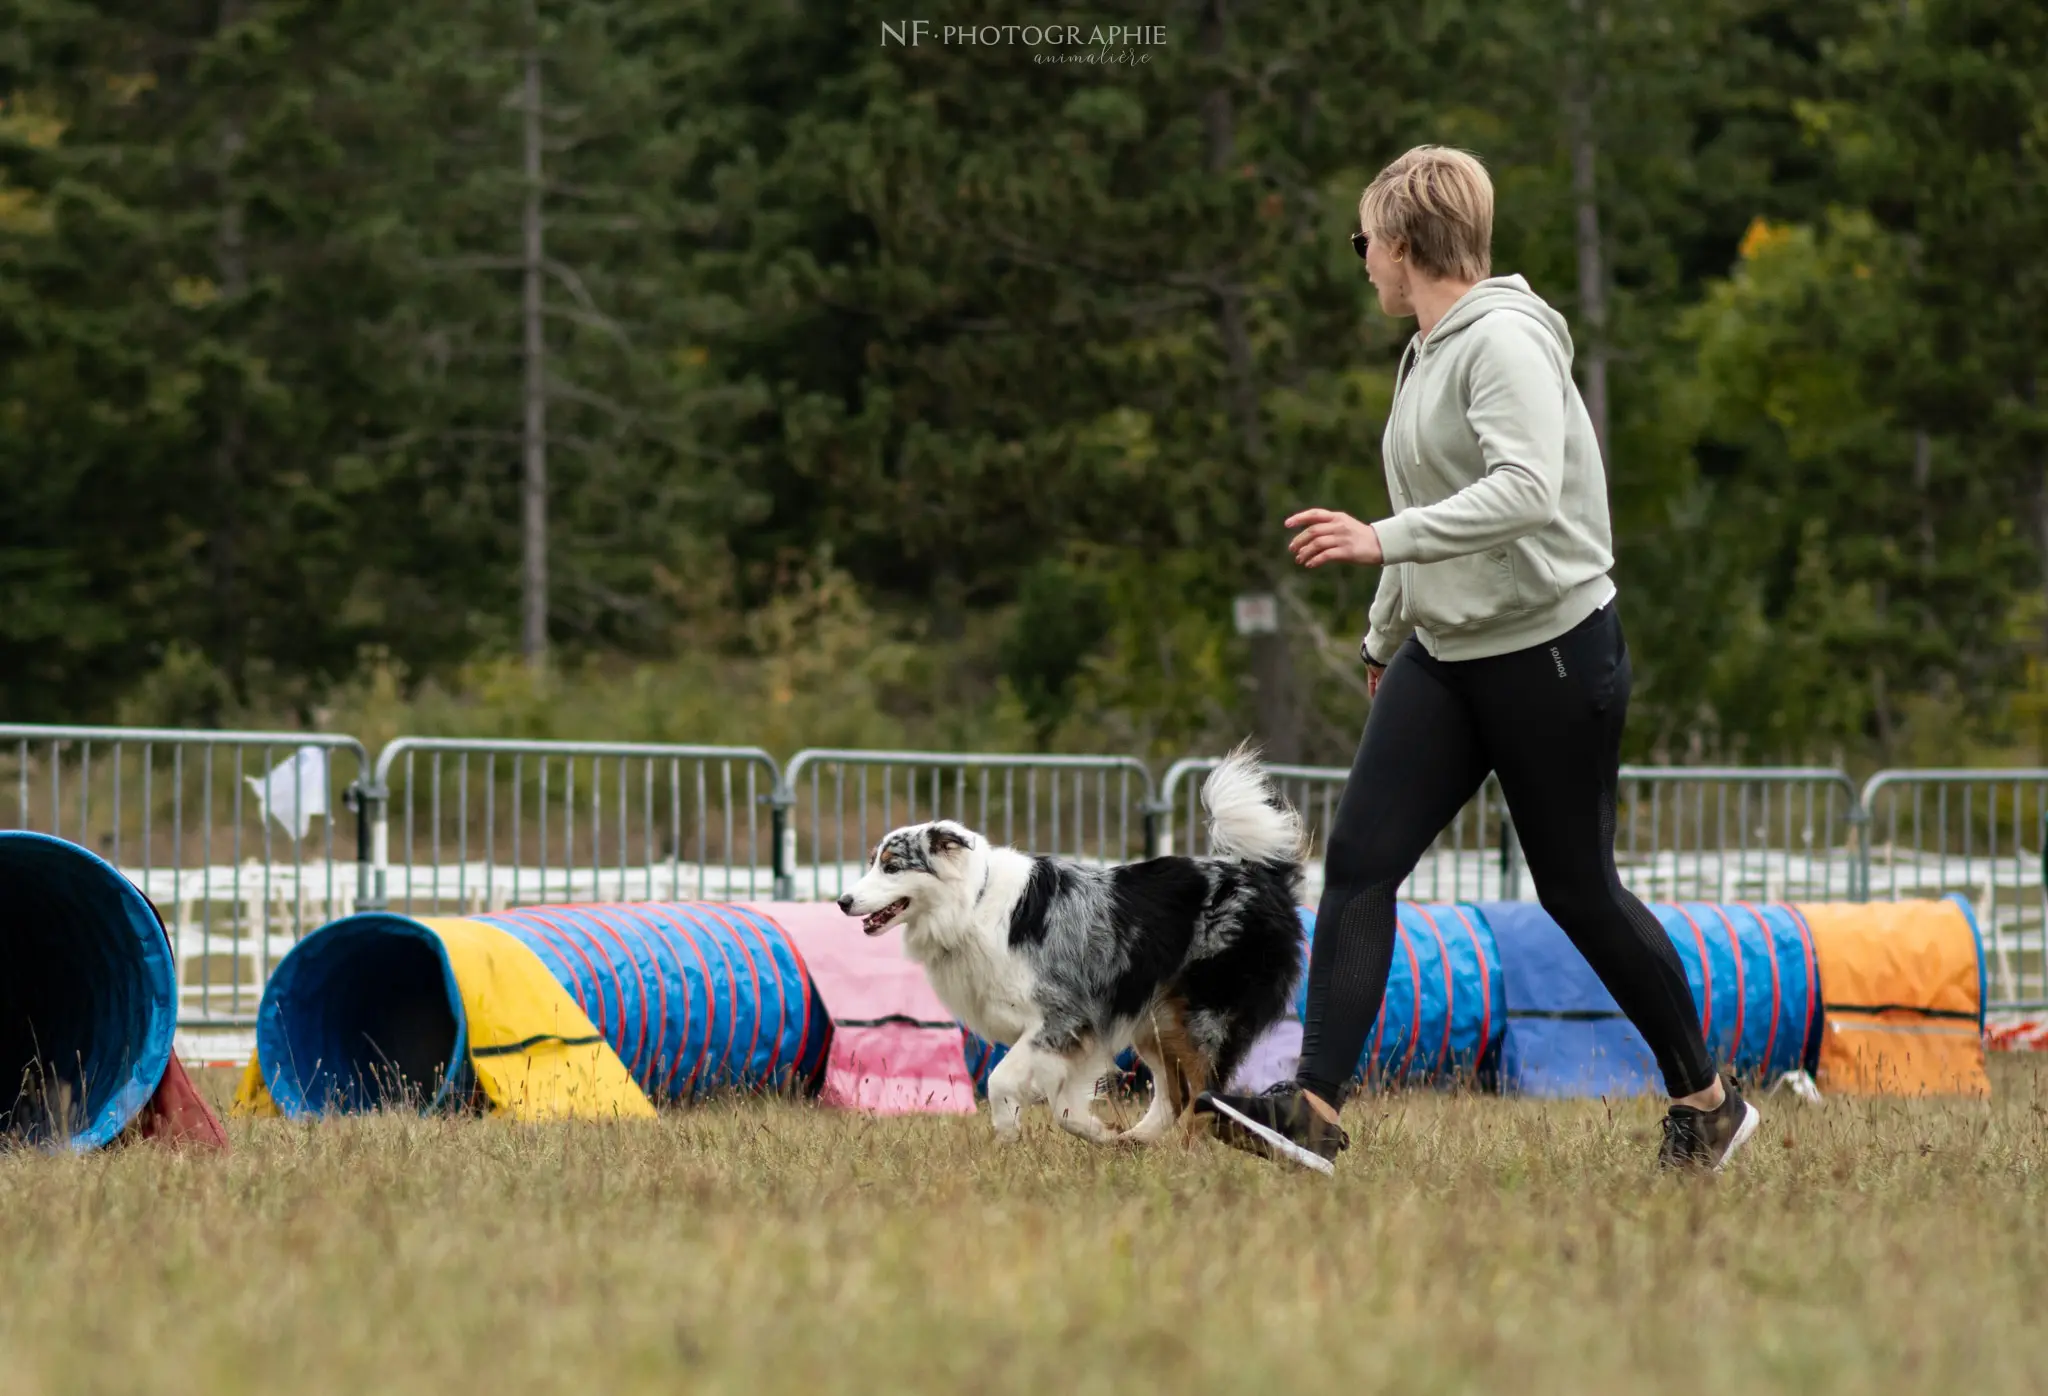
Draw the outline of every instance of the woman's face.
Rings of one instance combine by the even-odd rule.
[[[1368,275],[1377,292],[1381,310],[1392,317],[1405,317],[1415,314],[1410,292],[1409,268],[1405,261],[1395,261],[1395,255],[1399,250],[1390,239],[1374,234],[1369,240],[1366,261]]]

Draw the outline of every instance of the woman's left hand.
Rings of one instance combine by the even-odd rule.
[[[1284,526],[1290,528],[1307,525],[1289,544],[1296,561],[1309,569],[1329,562],[1350,562],[1362,565],[1380,565],[1384,559],[1379,539],[1372,525],[1360,522],[1348,514],[1319,508],[1299,512],[1286,520]]]

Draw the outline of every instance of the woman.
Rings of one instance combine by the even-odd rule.
[[[1197,1102],[1220,1136],[1244,1149],[1322,1167],[1349,1143],[1337,1114],[1384,996],[1396,934],[1396,891],[1491,771],[1497,774],[1539,896],[1655,1052],[1670,1097],[1660,1158],[1666,1165],[1719,1169],[1755,1130],[1759,1117],[1732,1079],[1717,1077],[1680,961],[1654,915],[1620,883],[1613,856],[1620,746],[1632,674],[1617,612],[1604,470],[1592,424],[1571,376],[1572,345],[1566,323],[1517,276],[1490,277],[1493,188],[1481,163],[1464,152],[1425,145],[1395,160],[1363,192],[1355,242],[1386,314],[1416,317],[1419,329],[1402,356],[1382,449],[1394,516],[1371,524],[1325,508],[1288,518],[1295,559],[1310,569],[1341,562],[1382,568],[1363,646],[1373,706],[1329,836],[1297,1082],[1263,1096],[1207,1095]]]

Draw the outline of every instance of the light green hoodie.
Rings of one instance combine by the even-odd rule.
[[[1571,375],[1573,347],[1566,322],[1516,275],[1482,280],[1459,299],[1427,336],[1416,335],[1404,353],[1382,442],[1393,517],[1375,524],[1385,559],[1364,648],[1374,662],[1387,662],[1411,632],[1436,659],[1463,660],[1487,657],[1546,643],[1579,623],[1613,597],[1611,533],[1604,472],[1592,423]]]

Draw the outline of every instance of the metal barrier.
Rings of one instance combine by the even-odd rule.
[[[1142,856],[1153,787],[1148,768],[1136,758],[1124,756],[1042,756],[809,749],[790,759],[778,799],[777,898],[831,900],[860,876],[873,845],[890,829],[926,820],[950,817],[998,841],[1038,852],[1114,864]]]
[[[772,798],[779,784],[775,759],[759,748],[648,744],[399,737],[377,759],[377,814],[373,826],[378,905],[396,905],[410,914],[465,914],[548,901],[742,900],[766,897],[773,883]]]
[[[353,910],[393,904],[418,914],[461,913],[558,900],[828,899],[845,890],[883,831],[918,820],[950,816],[1006,844],[1105,864],[1208,847],[1197,792],[1214,759],[1176,760],[1156,787],[1138,758],[806,749],[783,769],[761,748],[400,737],[371,762],[350,735],[0,724],[0,826],[59,834],[105,855],[162,908],[178,955],[181,1027],[244,1027],[252,1022],[270,966],[309,928]],[[2048,769],[1883,771],[1859,789],[1832,767],[1627,767],[1618,790],[1616,856],[1624,882],[1647,900],[1859,900],[1967,894],[1984,928],[1993,1009],[2048,1009]],[[1404,883],[1401,896],[1419,900],[1521,899],[1534,894],[1498,785],[1491,777]],[[1337,767],[1272,766],[1271,775],[1311,828],[1310,900],[1320,892],[1323,846],[1349,773]],[[334,829],[341,810],[354,814],[354,835]]]
[[[270,967],[305,931],[371,900],[364,789],[369,757],[356,738],[335,733],[207,732],[143,728],[0,725],[0,826],[63,836],[102,855],[147,894],[165,917],[178,967],[181,1028],[245,1027],[253,1022]],[[352,811],[356,827],[337,838],[336,815]]]
[[[1857,897],[1861,864],[1855,831],[1861,821],[1857,792],[1846,774],[1831,768],[1623,767],[1617,795],[1616,858],[1624,882],[1648,901]],[[1435,841],[1398,893],[1412,900],[1520,900],[1537,894],[1496,778],[1492,777]],[[1278,790],[1301,812],[1312,833],[1307,896],[1320,895],[1323,845],[1349,772],[1341,768],[1269,766]],[[1174,762],[1162,782],[1155,850],[1206,852],[1207,838],[1192,777],[1215,767],[1215,758]]]
[[[1985,944],[1989,1007],[1994,1010],[2048,1009],[2048,914],[2044,914],[2044,875],[2048,875],[2048,768],[1994,770],[1943,769],[1882,771],[1865,785],[1861,799],[1870,820],[1864,887],[1869,899],[1896,900],[1963,893],[1975,908]]]
[[[1646,901],[1703,901],[1856,900],[1861,898],[1863,809],[1854,783],[1839,769],[1815,767],[1622,767],[1617,801],[1616,860],[1625,883]]]
[[[1437,901],[1519,900],[1522,883],[1520,851],[1496,781],[1490,776],[1479,792],[1438,837],[1398,893],[1404,900]],[[1322,893],[1325,844],[1349,773],[1347,768],[1271,765],[1265,767],[1278,792],[1298,811],[1311,836],[1304,896],[1313,903]],[[1190,778],[1215,769],[1221,758],[1189,758],[1172,763],[1161,782],[1160,797],[1153,810],[1151,851],[1162,855],[1180,851],[1202,855],[1209,851],[1208,829],[1199,800],[1199,782]]]

